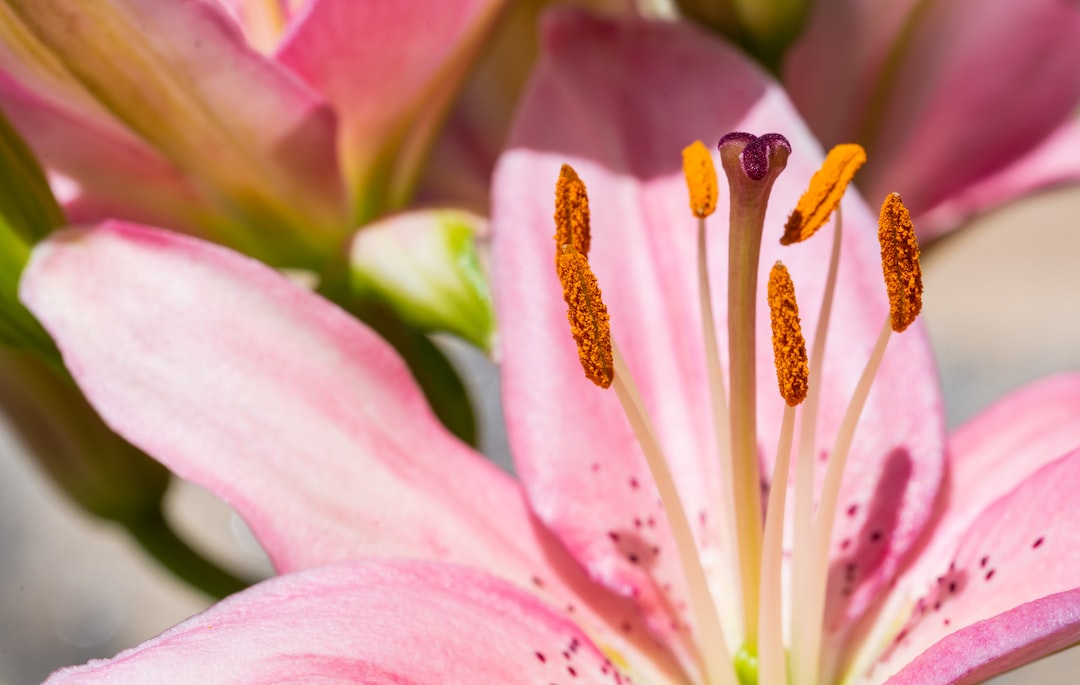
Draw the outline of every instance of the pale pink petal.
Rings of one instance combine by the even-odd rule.
[[[107,111],[183,171],[207,186],[226,207],[268,232],[285,231],[308,249],[319,252],[318,246],[347,232],[343,191],[336,160],[334,116],[323,101],[282,67],[253,50],[217,0],[90,0],[74,3],[63,0],[19,0],[2,16],[11,32],[28,35],[42,64],[26,64],[31,58],[19,53],[3,63],[32,91],[40,88],[74,112]],[[58,64],[61,77],[45,78],[50,63]]]
[[[213,245],[178,235],[113,221],[95,229],[62,232],[37,248],[24,274],[20,296],[58,342],[67,365],[92,404],[111,427],[180,476],[210,490],[232,504],[246,520],[280,572],[362,557],[403,557],[444,560],[481,568],[531,590],[580,621],[595,637],[623,652],[639,668],[644,653],[660,659],[630,605],[594,587],[550,535],[533,521],[514,482],[451,435],[435,419],[403,362],[384,341],[340,310],[258,262]]]
[[[920,235],[931,237],[942,235],[978,214],[1037,190],[1080,181],[1080,122],[1071,119],[1036,147],[1000,172],[983,179],[957,194],[951,196],[919,217]]]
[[[364,219],[381,192],[390,194],[389,202],[400,202],[415,181],[416,167],[465,72],[502,9],[504,0],[425,0],[421,2],[401,2],[397,0],[312,0],[300,11],[278,51],[278,59],[331,101],[340,116],[341,130],[339,148],[354,197],[355,214]]]
[[[879,682],[890,673],[902,673],[896,682],[940,683],[971,682],[973,677],[987,677],[1076,642],[1080,635],[1080,578],[1077,574],[1077,561],[1080,557],[1080,502],[1075,495],[1080,485],[1080,449],[1047,464],[983,511],[955,541],[951,554],[938,558],[937,577],[927,578],[919,594],[910,597],[915,604],[911,620],[878,663],[879,670],[872,679]],[[934,657],[952,657],[943,663]]]
[[[572,163],[586,182],[592,199],[593,249],[590,256],[612,316],[613,333],[635,375],[671,463],[710,572],[718,562],[717,508],[722,498],[710,424],[694,265],[695,220],[689,211],[680,158],[681,147],[698,137],[711,143],[730,130],[784,133],[795,150],[773,193],[762,263],[782,258],[792,271],[812,336],[829,247],[827,238],[789,249],[778,246],[779,229],[822,156],[777,85],[719,41],[679,24],[616,23],[565,13],[548,24],[543,57],[495,179],[493,220],[497,303],[503,337],[504,385],[509,435],[518,468],[536,510],[595,576],[616,590],[637,597],[661,625],[669,604],[683,620],[681,576],[665,521],[640,452],[613,395],[589,384],[580,369],[553,264],[552,190],[561,163]],[[859,564],[858,589],[831,612],[856,615],[904,555],[926,520],[941,476],[942,425],[940,400],[925,339],[919,329],[894,339],[859,431],[840,505],[854,512],[837,525],[836,543],[860,536],[843,561]],[[854,196],[845,209],[846,230],[837,307],[827,356],[819,451],[829,450],[843,408],[886,313],[872,216]],[[759,308],[759,438],[763,455],[774,451],[783,402],[776,391],[767,314],[763,300]],[[712,223],[710,252],[718,320],[726,320],[726,189]],[[734,591],[717,578],[717,597],[730,597]]]
[[[485,574],[441,564],[369,562],[337,565],[269,580],[228,599],[151,640],[108,661],[98,661],[54,673],[48,683],[244,683],[321,682],[414,685],[474,685],[482,683],[567,682],[612,685],[623,681],[616,669],[580,629],[533,598]]]

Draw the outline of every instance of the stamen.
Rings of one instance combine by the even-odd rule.
[[[554,219],[556,228],[555,239],[557,264],[565,245],[572,245],[575,251],[585,257],[588,256],[591,241],[590,228],[590,213],[585,185],[576,172],[569,164],[562,164],[555,192],[555,212]]]
[[[691,209],[695,216],[701,219],[706,218],[714,212],[718,195],[717,174],[710,153],[704,144],[699,140],[683,149],[683,168],[689,191]]]
[[[758,685],[786,685],[787,673],[783,635],[783,589],[782,584],[783,528],[788,477],[795,421],[795,406],[787,405],[784,410],[766,511],[766,517],[762,548],[760,618],[758,640]]]
[[[808,652],[812,657],[809,683],[817,683],[821,666],[819,653],[822,640],[825,598],[828,576],[829,547],[837,511],[842,476],[856,429],[875,377],[884,355],[892,330],[887,320],[876,341],[869,358],[842,419],[830,454],[814,524],[809,581],[809,591],[805,606],[813,623],[806,640]]]
[[[586,376],[602,388],[612,386],[646,459],[671,530],[685,576],[696,627],[695,654],[708,682],[717,685],[736,685],[732,661],[690,524],[678,495],[676,484],[632,376],[626,364],[611,338],[609,316],[601,298],[599,286],[582,249],[588,250],[588,208],[584,185],[569,165],[564,165],[556,188],[556,241],[560,242],[557,269],[568,307],[568,318]]]
[[[779,260],[772,268],[768,284],[768,299],[771,315],[774,355],[780,393],[790,407],[797,406],[805,399],[808,387],[808,370],[806,349],[801,327],[793,283],[786,267]]]
[[[905,330],[915,319],[921,310],[923,288],[919,258],[920,251],[909,213],[896,192],[886,197],[881,209],[879,221],[879,240],[881,247],[882,266],[890,303],[890,314],[892,329],[897,332]]]
[[[692,212],[697,216],[697,261],[700,310],[706,366],[714,431],[721,477],[720,489],[719,516],[715,524],[720,538],[717,548],[722,550],[722,570],[712,579],[727,591],[730,597],[739,594],[739,563],[735,542],[736,510],[734,502],[727,389],[720,362],[708,264],[708,244],[706,232],[706,217],[714,211],[718,195],[716,171],[707,148],[699,140],[683,150],[684,171],[688,187]],[[737,634],[740,630],[736,623],[738,616],[738,611],[727,615],[732,634]]]
[[[690,607],[694,615],[697,631],[695,643],[707,683],[718,685],[736,685],[732,660],[689,522],[677,491],[675,481],[631,374],[618,349],[614,348],[615,381],[614,389],[641,448],[657,488],[674,540],[686,580]]]
[[[837,511],[842,476],[854,437],[857,426],[892,333],[904,330],[913,322],[921,308],[922,287],[918,245],[909,215],[898,194],[892,193],[884,201],[879,221],[879,241],[881,245],[882,263],[890,301],[890,318],[885,321],[843,416],[830,454],[814,524],[810,598],[806,607],[815,624],[808,638],[811,654],[817,654],[822,640],[824,606],[827,587],[828,552]],[[820,662],[815,661],[814,675],[820,668]]]
[[[821,167],[812,177],[808,189],[802,196],[787,221],[784,234],[780,240],[781,244],[788,245],[806,240],[824,225],[833,211],[838,205],[848,185],[856,172],[866,162],[866,154],[862,147],[856,144],[840,144],[831,149]]]
[[[612,384],[614,369],[610,331],[610,318],[602,299],[597,280],[584,255],[574,250],[573,246],[564,244],[562,253],[558,258],[557,266],[559,279],[562,285],[564,298],[568,306],[567,316],[573,337],[577,344],[580,361],[587,377],[600,387],[607,388]]]
[[[787,680],[783,638],[781,566],[784,513],[795,419],[794,407],[806,397],[808,374],[806,349],[799,319],[793,284],[785,266],[778,261],[771,270],[768,288],[768,300],[770,308],[775,361],[780,392],[786,402],[767,505],[761,564],[761,597],[758,647],[759,685],[785,685]]]
[[[792,606],[791,653],[793,673],[814,673],[817,654],[809,649],[808,638],[817,630],[814,618],[807,607],[807,602],[812,594],[811,561],[814,469],[818,409],[823,375],[824,353],[834,297],[843,230],[842,206],[838,204],[826,281],[811,351],[809,371],[812,380],[801,415],[799,450],[795,467],[794,527],[792,557]]]

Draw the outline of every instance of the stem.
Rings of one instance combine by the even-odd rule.
[[[217,600],[248,587],[251,583],[237,577],[208,560],[192,548],[178,536],[167,521],[160,509],[150,511],[140,519],[123,522],[129,531],[145,550],[180,579]]]
[[[736,685],[731,658],[690,525],[679,498],[675,482],[630,372],[617,346],[613,344],[614,379],[612,385],[644,454],[654,480],[671,529],[684,573],[691,607],[697,628],[697,651],[707,682],[713,685]]]

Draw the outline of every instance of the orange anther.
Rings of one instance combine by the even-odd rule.
[[[580,361],[587,377],[600,387],[605,388],[610,386],[614,377],[614,365],[611,340],[609,315],[603,302],[597,280],[584,255],[576,251],[570,246],[565,246],[557,261],[558,274],[568,308],[567,316],[573,337],[577,344]]]
[[[694,215],[700,218],[704,218],[712,214],[715,210],[718,193],[718,187],[716,170],[708,148],[699,140],[683,149],[683,168],[689,192],[690,206]]]
[[[788,405],[793,407],[801,403],[807,395],[809,374],[806,349],[801,327],[793,283],[787,269],[781,262],[777,262],[771,269],[767,291],[771,317],[775,365],[780,393]]]
[[[799,200],[795,209],[787,220],[784,233],[780,240],[781,244],[788,245],[806,240],[824,225],[838,205],[848,185],[856,172],[866,162],[866,154],[862,147],[856,144],[842,144],[834,147],[828,154],[822,166],[812,177],[808,189]]]
[[[563,246],[570,245],[579,253],[587,257],[590,246],[590,213],[585,185],[571,166],[563,163],[556,186],[555,195],[555,212],[554,217],[556,228],[555,238],[556,244],[556,262],[558,262]]]
[[[886,197],[881,209],[879,221],[879,240],[881,248],[882,267],[890,303],[891,324],[894,331],[901,332],[913,322],[921,310],[923,286],[921,276],[920,251],[909,213],[896,192]]]

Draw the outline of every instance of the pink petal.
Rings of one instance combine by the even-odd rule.
[[[958,539],[960,534],[987,505],[1011,491],[1014,487],[1048,463],[1080,445],[1080,373],[1056,376],[1031,385],[1011,394],[957,430],[949,439],[949,484],[945,508],[933,531],[934,539]]]
[[[152,682],[227,683],[336,682],[423,685],[539,682],[622,683],[613,666],[580,629],[533,598],[485,574],[440,564],[367,562],[332,566],[273,579],[229,598],[159,636],[108,661],[98,661],[54,673],[48,683],[145,683]]]
[[[325,104],[284,69],[251,49],[218,0],[97,0],[75,3],[58,0],[18,0],[12,10],[13,20],[35,36],[41,51],[68,66],[67,80],[46,79],[40,67],[24,64],[26,58],[2,61],[31,89],[53,97],[70,111],[100,114],[105,109],[183,171],[205,183],[230,210],[254,221],[264,230],[303,227],[307,244],[343,235],[348,226],[336,160],[334,117]],[[91,92],[100,104],[87,104]]]
[[[866,145],[871,159],[860,174],[860,185],[873,196],[899,190],[914,214],[920,214],[1012,164],[1032,150],[1071,115],[1080,97],[1080,10],[1074,3],[1046,0],[1017,3],[1006,0],[948,0],[909,11],[910,3],[824,2],[800,48],[790,56],[785,79],[813,125],[821,125],[833,112],[851,111],[840,127],[824,125],[821,132],[827,142],[853,138]],[[862,49],[835,51],[840,34],[848,36]],[[874,89],[885,87],[879,111],[873,112]],[[881,7],[886,13],[878,26]]]
[[[410,189],[420,156],[482,41],[503,7],[503,0],[426,0],[422,2],[401,2],[397,0],[311,0],[298,15],[278,52],[278,59],[331,101],[339,114],[342,128],[339,147],[357,206],[353,209],[362,217],[378,192],[389,192],[399,203]]]
[[[1075,643],[1080,637],[1080,580],[1076,572],[1076,561],[1080,556],[1080,503],[1075,495],[1080,484],[1080,450],[1076,450],[1038,470],[1013,490],[989,506],[956,541],[951,555],[937,558],[940,580],[930,581],[922,588],[922,612],[917,612],[896,645],[879,662],[882,676],[899,671],[893,682],[948,683],[985,678]]]
[[[961,224],[978,214],[1006,203],[1028,193],[1058,185],[1080,181],[1080,123],[1070,119],[1038,146],[998,173],[987,177],[935,206],[920,217],[920,235],[936,237]]]
[[[614,396],[592,386],[581,372],[552,263],[552,193],[561,162],[573,163],[591,191],[593,225],[592,261],[612,317],[613,333],[635,375],[676,476],[685,506],[696,525],[706,565],[714,568],[718,560],[717,506],[722,500],[708,407],[694,265],[695,220],[688,209],[679,151],[696,137],[712,142],[729,130],[778,131],[789,137],[795,152],[775,189],[767,225],[777,232],[822,155],[778,87],[724,44],[680,24],[616,23],[565,13],[547,25],[544,54],[495,179],[493,221],[497,303],[503,332],[504,386],[509,435],[518,468],[536,510],[596,578],[620,592],[637,597],[654,618],[654,626],[667,625],[666,610],[683,599],[675,552],[643,460]],[[925,338],[920,332],[895,338],[858,434],[841,504],[859,511],[839,523],[835,540],[881,528],[888,544],[857,544],[861,586],[853,601],[832,610],[856,615],[902,557],[924,524],[941,476],[942,423],[940,402]],[[827,355],[820,451],[828,451],[842,411],[887,309],[870,214],[856,197],[848,201],[838,303]],[[809,337],[823,285],[828,239],[782,250],[775,232],[764,242],[762,263],[782,258],[791,270],[804,306]],[[759,435],[762,454],[774,451],[783,403],[776,391],[765,301],[759,307]],[[725,316],[727,198],[722,192],[709,246],[720,322]],[[729,598],[736,590],[716,577],[716,596]]]
[[[949,474],[936,511],[932,528],[915,550],[917,554],[884,602],[884,606],[895,606],[934,584],[965,532],[992,503],[1009,493],[1044,466],[1080,445],[1080,374],[1067,374],[1045,380],[1013,393],[957,430],[949,440]],[[886,630],[895,623],[895,617],[887,610],[876,619]],[[840,633],[834,641],[833,650],[839,650],[847,633]],[[833,584],[832,593],[842,592],[842,584]]]
[[[980,682],[1076,644],[1080,637],[1080,589],[1073,589],[1028,602],[992,618],[975,623],[940,640],[916,658],[901,672],[887,681],[890,685],[971,682]]]
[[[257,262],[208,243],[135,225],[112,222],[93,229],[62,232],[37,248],[24,274],[20,296],[55,338],[76,381],[108,425],[182,477],[204,486],[233,505],[252,528],[280,572],[364,557],[400,557],[444,560],[484,569],[529,589],[571,615],[599,639],[623,651],[640,668],[668,668],[638,622],[633,606],[593,587],[550,535],[533,521],[514,482],[449,434],[435,419],[403,362],[387,344],[344,312]]]

